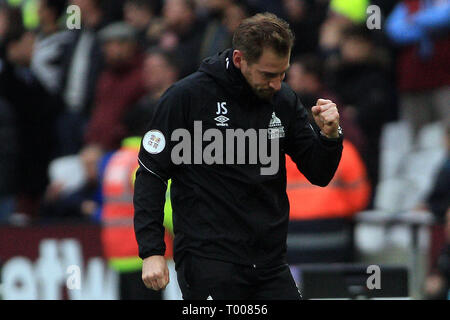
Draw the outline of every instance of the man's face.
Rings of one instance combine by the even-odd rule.
[[[126,2],[123,9],[124,19],[127,23],[138,29],[142,29],[146,27],[149,23],[152,17],[152,12],[148,9],[137,5],[131,2]]]
[[[185,0],[166,0],[163,9],[163,17],[165,22],[169,27],[176,28],[188,23],[192,20],[193,16],[191,11],[184,1]]]
[[[106,42],[103,46],[106,62],[108,66],[115,67],[120,67],[125,64],[129,62],[132,58],[135,52],[136,47],[134,42],[124,40],[120,40],[110,40]]]
[[[169,85],[175,81],[173,71],[170,66],[162,55],[156,53],[148,55],[145,61],[144,66],[144,80],[145,84],[149,90],[153,90],[157,91]]]
[[[247,62],[241,52],[237,49],[233,54],[233,58],[235,65],[239,68],[256,95],[260,98],[266,100],[270,100],[276,92],[281,89],[281,84],[285,76],[285,74],[290,64],[290,53],[284,57],[282,57],[277,54],[271,48],[265,48],[259,60],[250,64]]]
[[[341,42],[340,47],[341,54],[342,56],[342,60],[347,62],[354,63],[365,61],[369,58],[373,50],[372,45],[369,41],[355,37],[351,38],[345,39]]]
[[[288,78],[287,82],[289,85],[295,92],[303,94],[314,94],[319,91],[320,83],[316,75],[310,72],[307,72],[301,63],[293,63],[288,73]]]

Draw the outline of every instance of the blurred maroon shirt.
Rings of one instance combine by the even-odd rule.
[[[88,144],[98,144],[105,150],[114,150],[120,147],[121,140],[127,136],[126,129],[122,122],[122,119],[127,110],[131,109],[146,92],[144,87],[142,74],[143,70],[143,55],[137,54],[130,62],[127,66],[120,69],[115,69],[107,68],[101,74],[97,86],[93,113],[89,122],[84,141]]]

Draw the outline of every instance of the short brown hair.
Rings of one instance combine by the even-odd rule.
[[[242,51],[245,59],[250,63],[256,62],[260,57],[262,55],[263,49],[267,47],[273,49],[278,55],[283,56],[290,54],[291,49],[294,43],[295,36],[289,27],[289,24],[284,20],[271,13],[266,12],[257,14],[249,18],[243,20],[235,32],[233,38],[233,48]]]

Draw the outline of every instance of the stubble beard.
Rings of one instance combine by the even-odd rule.
[[[275,91],[271,89],[263,89],[259,88],[256,86],[251,82],[252,76],[251,72],[242,72],[242,69],[241,71],[242,73],[247,82],[255,95],[259,98],[266,101],[270,101],[274,95]]]

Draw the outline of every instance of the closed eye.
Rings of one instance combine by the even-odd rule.
[[[278,75],[274,73],[269,73],[265,72],[263,73],[264,77],[269,78],[274,78],[278,76]]]
[[[284,79],[286,71],[282,71],[284,72],[278,73],[262,72],[262,75],[267,79],[271,79],[275,78],[280,77],[283,79]]]

